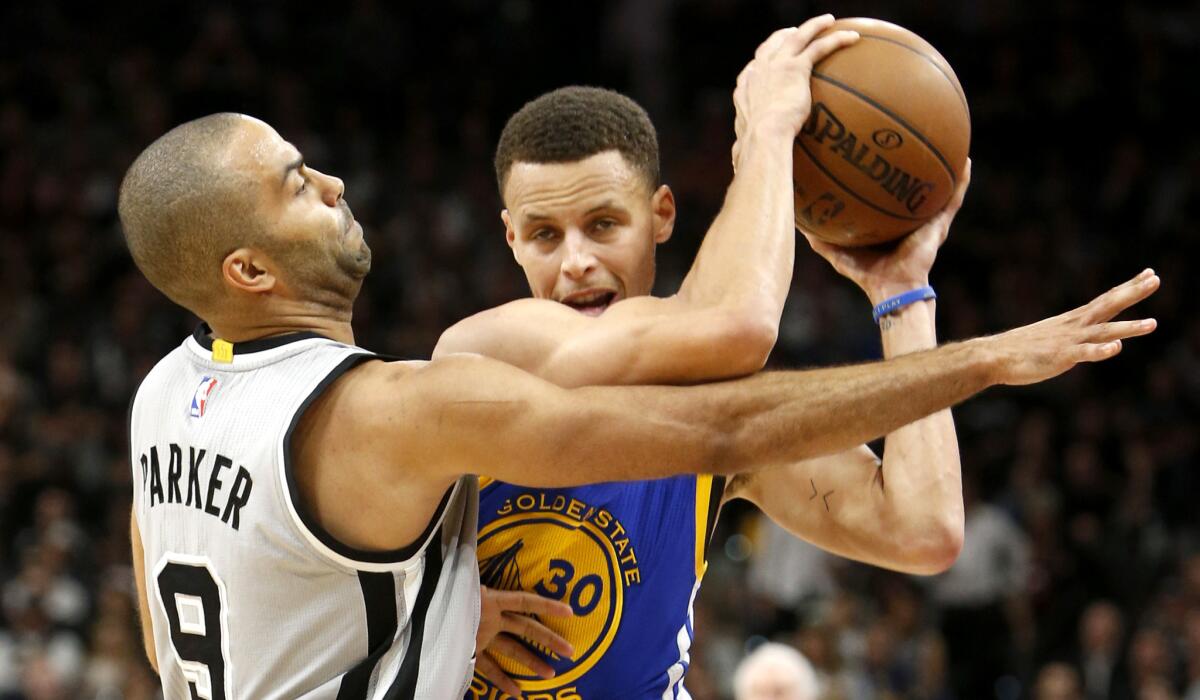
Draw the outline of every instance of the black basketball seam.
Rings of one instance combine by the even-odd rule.
[[[928,55],[915,48],[897,40],[879,35],[869,34],[864,34],[860,32],[860,36],[864,38],[869,38],[883,41],[897,45],[913,52],[925,59],[935,67],[945,77],[961,100],[965,109],[969,113],[969,107],[964,93],[959,85],[942,67],[938,62]]]
[[[896,214],[881,207],[869,201],[848,187],[828,170],[812,153],[798,137],[795,143],[801,147],[812,163],[818,167],[826,176],[848,194],[867,206],[887,216],[898,219],[921,222],[926,220],[926,217],[910,217]]]
[[[828,76],[814,71],[812,77],[827,82],[843,89],[884,113],[906,129],[925,145],[945,168],[951,180],[953,185],[957,185],[956,173],[942,154],[923,134],[915,129],[902,118],[881,104],[854,88]]]

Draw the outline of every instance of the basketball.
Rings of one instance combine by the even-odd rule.
[[[838,20],[825,34],[838,30],[856,30],[862,39],[815,64],[812,75],[812,113],[794,143],[795,218],[797,227],[826,241],[845,246],[865,246],[890,241],[914,230],[938,213],[951,198],[966,163],[970,139],[970,118],[965,94],[950,64],[927,41],[899,26],[875,19],[854,18]]]

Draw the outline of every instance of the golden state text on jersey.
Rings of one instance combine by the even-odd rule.
[[[599,700],[605,698],[687,698],[683,685],[692,637],[692,603],[705,567],[705,552],[719,505],[724,479],[707,476],[679,476],[665,479],[558,489],[527,488],[488,480],[481,480],[478,552],[481,583],[492,588],[528,591],[568,603],[576,616],[541,620],[568,640],[576,650],[574,658],[562,658],[544,648],[529,647],[555,669],[556,677],[544,681],[521,663],[498,656],[499,665],[519,683],[527,700]],[[476,673],[466,700],[503,700],[510,697]]]

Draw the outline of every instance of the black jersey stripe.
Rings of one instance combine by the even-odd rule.
[[[423,576],[417,597],[408,622],[410,634],[408,647],[405,651],[401,667],[395,679],[384,696],[385,700],[414,700],[419,676],[426,619],[433,596],[441,577],[443,562],[440,537],[436,537],[426,550]]]
[[[333,383],[348,371],[364,361],[379,359],[377,355],[370,353],[357,353],[347,357],[328,373],[305,399],[297,410],[284,436],[284,469],[289,494],[296,512],[305,528],[324,545],[334,552],[353,561],[374,564],[400,563],[412,558],[428,540],[440,522],[453,490],[453,485],[447,489],[422,534],[406,547],[388,551],[368,551],[352,547],[343,543],[326,530],[315,518],[302,497],[296,480],[292,458],[292,437],[302,417],[315,400],[321,396]]]
[[[395,638],[398,626],[395,579],[394,574],[386,572],[359,572],[358,576],[363,596],[367,622],[368,656],[343,676],[336,700],[366,700],[371,676],[380,659],[391,647]]]

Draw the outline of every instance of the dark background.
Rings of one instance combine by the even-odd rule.
[[[1071,685],[1090,687],[1087,698],[1200,698],[1200,552],[1196,512],[1200,323],[1189,309],[1196,298],[1194,221],[1200,210],[1200,134],[1194,115],[1200,10],[1195,3],[931,1],[919,3],[683,0],[565,3],[520,0],[393,4],[362,0],[311,7],[279,2],[130,4],[10,3],[0,14],[0,698],[144,698],[156,692],[139,648],[128,559],[129,467],[125,452],[125,406],[139,379],[195,322],[145,283],[127,258],[115,216],[115,187],[137,152],[173,125],[213,111],[240,111],[262,117],[300,147],[313,167],[340,176],[377,260],[356,311],[358,342],[377,351],[426,358],[441,330],[465,315],[528,293],[503,241],[490,156],[503,121],[527,100],[566,83],[598,84],[625,91],[646,106],[659,129],[665,177],[682,209],[675,237],[660,253],[659,290],[674,291],[729,183],[733,79],[768,32],[825,11],[895,20],[932,41],[954,66],[968,95],[973,119],[973,187],[933,273],[944,341],[993,332],[1068,309],[1149,265],[1163,276],[1163,289],[1145,307],[1161,324],[1154,336],[1128,343],[1121,357],[1032,388],[992,390],[956,410],[965,479],[982,500],[970,508],[962,571],[977,589],[965,595],[944,578],[918,580],[824,557],[781,541],[749,509],[734,505],[722,517],[707,583],[698,599],[690,686],[696,699],[728,697],[730,672],[747,646],[766,636],[798,644],[816,664],[829,698],[1073,698]],[[773,364],[792,368],[875,357],[879,346],[865,297],[803,249]],[[787,593],[770,585],[794,576],[806,580]]]

